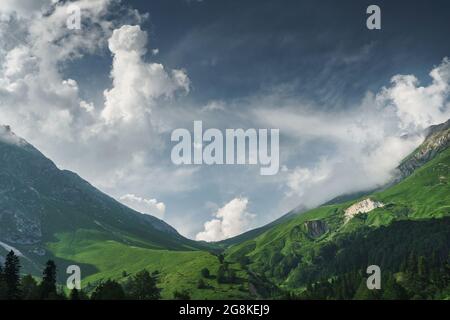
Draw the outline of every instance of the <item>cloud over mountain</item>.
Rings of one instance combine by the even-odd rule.
[[[147,199],[139,197],[133,194],[127,194],[120,197],[120,201],[124,204],[134,209],[139,212],[147,214],[152,215],[163,220],[166,208],[165,203],[159,202],[155,199]]]
[[[196,235],[196,240],[211,241],[220,241],[235,236],[248,230],[251,222],[256,216],[248,212],[247,213],[248,199],[246,198],[235,198],[222,207],[217,210],[213,215],[215,218],[204,223],[204,230]]]
[[[292,204],[299,203],[312,207],[341,194],[371,189],[384,184],[395,175],[394,169],[404,157],[414,150],[423,139],[423,130],[432,125],[444,122],[450,118],[450,79],[449,75],[450,61],[446,58],[430,71],[431,83],[422,87],[414,75],[397,75],[393,77],[389,86],[383,87],[376,95],[369,92],[360,104],[351,109],[334,112],[322,112],[306,107],[301,108],[300,100],[291,101],[283,108],[276,110],[270,108],[264,109],[256,115],[263,124],[278,128],[288,137],[294,137],[302,143],[303,150],[309,147],[320,148],[314,162],[307,166],[295,165],[286,172],[286,197]]]
[[[181,189],[187,186],[185,182],[194,171],[189,168],[168,168],[154,165],[163,146],[156,126],[162,124],[164,119],[157,119],[151,114],[158,100],[171,100],[176,93],[189,91],[189,78],[182,69],[168,70],[160,63],[145,61],[149,35],[137,25],[147,18],[117,1],[105,0],[80,0],[73,2],[42,2],[46,7],[46,14],[42,12],[36,2],[30,9],[33,16],[21,14],[22,2],[10,2],[1,7],[0,36],[3,45],[0,51],[0,118],[2,123],[11,125],[14,131],[34,144],[61,166],[78,172],[104,190],[111,192],[119,182],[122,188],[115,196],[138,191],[126,188],[143,184],[135,181],[146,177],[153,181],[166,179],[166,185],[158,182],[161,191]],[[112,58],[110,72],[112,83],[103,91],[100,86],[91,89],[104,94],[102,100],[91,100],[85,93],[86,84],[72,78],[67,66],[76,63],[81,63],[95,56],[103,56],[108,48]],[[67,29],[68,8],[73,4],[79,6],[82,13],[82,30]]]

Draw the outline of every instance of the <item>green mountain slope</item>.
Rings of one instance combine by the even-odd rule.
[[[73,172],[60,170],[48,159],[32,146],[9,131],[3,133],[3,142],[0,138],[0,203],[1,207],[0,218],[0,239],[12,244],[31,246],[52,239],[55,232],[74,231],[80,228],[87,228],[98,229],[108,233],[115,234],[119,228],[125,236],[131,235],[135,238],[139,238],[156,247],[167,247],[175,249],[181,249],[197,244],[182,237],[171,227],[162,221],[149,215],[144,215],[128,208],[102,193]],[[5,141],[5,135],[10,141]]]
[[[12,247],[20,256],[26,271],[39,275],[46,259],[54,259],[58,265],[61,283],[65,282],[64,271],[67,265],[76,264],[82,267],[83,285],[88,291],[102,280],[111,278],[125,283],[130,275],[145,268],[151,272],[157,271],[163,298],[172,298],[174,291],[188,290],[193,299],[293,298],[375,298],[359,286],[365,275],[362,271],[370,264],[378,264],[385,272],[392,289],[401,285],[401,290],[387,290],[382,295],[399,297],[403,294],[415,298],[450,298],[449,256],[450,244],[449,127],[448,123],[431,128],[424,143],[399,165],[399,177],[391,186],[380,191],[343,197],[312,210],[304,212],[293,212],[264,227],[216,244],[206,244],[186,239],[161,220],[135,212],[102,193],[74,173],[60,170],[32,146],[10,132],[8,128],[0,128],[0,260]],[[200,272],[207,267],[212,276],[205,278]],[[225,247],[224,256],[216,254]],[[197,287],[201,278],[203,282],[202,288]],[[431,276],[426,276],[424,270],[428,270]]]
[[[234,237],[229,238],[213,244],[223,248],[224,248],[250,240],[254,238],[276,226],[282,223],[291,219],[291,218],[304,212],[306,209],[300,207],[291,211],[277,219],[261,227],[254,229],[248,231]]]
[[[68,265],[80,265],[83,279],[81,284],[89,290],[95,287],[99,281],[110,278],[125,282],[129,275],[140,271],[144,268],[151,272],[159,271],[159,285],[162,289],[162,298],[172,298],[174,290],[188,290],[193,298],[200,299],[221,297],[235,299],[249,296],[245,276],[238,266],[234,267],[238,281],[232,284],[218,283],[216,279],[218,270],[221,264],[214,252],[215,246],[190,240],[183,237],[169,225],[153,216],[141,214],[121,204],[98,190],[73,172],[60,170],[38,150],[24,140],[14,135],[9,128],[0,126],[0,264],[9,250],[13,249],[19,256],[23,267],[22,272],[40,276],[43,264],[49,259],[54,259],[58,267],[59,281],[64,284],[67,276],[65,272]],[[206,267],[210,270],[211,277],[203,280],[207,287],[201,290],[197,289],[198,279],[203,278],[200,271]]]
[[[121,282],[126,282],[128,276],[145,269],[159,272],[159,285],[162,289],[161,296],[166,299],[172,298],[175,291],[187,290],[193,299],[216,299],[220,298],[237,299],[248,297],[248,286],[239,284],[218,284],[216,279],[220,263],[218,257],[206,251],[181,251],[154,249],[142,246],[131,246],[122,242],[110,239],[100,232],[89,230],[79,230],[74,233],[57,235],[57,240],[48,244],[48,248],[60,259],[75,261],[82,265],[95,266],[95,270],[88,277],[84,273],[82,284],[88,292],[100,281],[106,279],[115,279]],[[201,276],[201,270],[206,267],[210,271],[211,277],[207,279]],[[238,276],[242,278],[241,282],[245,282],[246,275],[240,271],[239,267],[235,266]],[[197,285],[202,278],[208,288],[198,289]]]
[[[385,190],[366,195],[358,199],[340,203],[325,205],[296,216],[287,221],[268,230],[254,238],[228,248],[226,252],[228,260],[244,262],[252,273],[260,274],[279,288],[291,291],[303,291],[308,281],[316,281],[321,277],[333,277],[339,274],[339,264],[333,269],[326,269],[327,262],[336,260],[340,251],[344,249],[344,244],[356,242],[358,237],[370,237],[373,230],[383,230],[386,239],[390,239],[390,229],[399,221],[429,221],[450,216],[450,194],[449,177],[450,165],[449,132],[448,123],[430,133],[422,146],[402,163],[402,168],[409,167],[411,171],[401,170],[404,179]],[[346,217],[346,211],[354,205],[361,205],[360,211],[365,211],[364,204],[367,199],[374,203],[380,203],[379,207],[364,213],[358,212],[358,208],[353,210],[353,217]],[[447,258],[449,253],[448,247],[438,242],[428,247],[430,252],[434,250],[441,252],[441,259]],[[398,262],[407,254],[418,249],[418,243],[408,240],[411,245],[397,258]],[[365,247],[366,252],[361,254],[362,260],[366,262],[372,251],[378,248],[374,245]],[[424,239],[433,239],[435,234],[424,233]],[[448,232],[441,236],[448,240],[450,230],[443,228]],[[391,243],[391,250],[400,250]],[[396,241],[403,241],[399,234]],[[325,274],[317,270],[328,270]],[[448,227],[447,219],[444,225]],[[386,256],[393,253],[388,251]]]
[[[427,129],[425,133],[426,138],[424,143],[414,152],[403,161],[398,168],[400,174],[398,175],[399,179],[395,179],[393,184],[408,176],[416,169],[420,167],[435,156],[437,154],[449,146],[449,136],[450,120],[445,123],[433,126]],[[217,244],[225,247],[241,243],[254,238],[276,226],[291,219],[296,216],[306,211],[306,209],[300,207],[284,215],[278,219],[266,225],[256,229],[251,230],[240,235],[218,242]],[[323,205],[330,205],[348,202],[360,198],[371,195],[379,189],[375,189],[370,191],[362,191],[351,194],[345,194],[328,201]]]

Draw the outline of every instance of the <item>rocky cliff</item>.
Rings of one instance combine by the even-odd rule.
[[[351,219],[356,215],[362,213],[367,213],[377,208],[384,207],[384,204],[378,201],[373,201],[372,199],[368,198],[356,203],[349,207],[345,210],[345,222],[347,222]]]
[[[415,170],[423,165],[427,162],[432,159],[439,153],[447,148],[450,144],[450,119],[446,122],[438,125],[432,126],[425,131],[426,136],[425,140],[421,146],[416,150],[397,167],[400,173],[398,180],[400,180],[410,175]]]
[[[317,238],[321,236],[327,232],[328,231],[328,227],[326,223],[324,221],[320,220],[312,220],[310,221],[306,221],[304,224],[306,228],[308,235],[313,238]]]

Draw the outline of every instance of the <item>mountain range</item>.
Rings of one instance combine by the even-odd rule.
[[[410,284],[404,264],[419,257],[433,258],[432,271],[448,264],[450,240],[450,191],[449,182],[450,150],[450,120],[445,123],[427,128],[423,143],[399,164],[395,177],[388,185],[378,189],[339,197],[311,210],[299,207],[268,225],[218,243],[197,242],[183,237],[172,227],[160,219],[134,211],[101,192],[75,173],[58,169],[56,165],[25,140],[15,135],[8,126],[0,127],[0,263],[7,252],[12,249],[20,256],[25,272],[38,276],[46,260],[53,259],[58,264],[60,281],[64,283],[66,267],[73,264],[81,266],[84,286],[87,291],[101,280],[111,278],[122,282],[129,275],[144,269],[159,272],[159,282],[163,298],[171,298],[175,290],[188,290],[194,299],[227,299],[305,297],[305,292],[320,298],[319,288],[325,284],[348,283],[347,291],[326,298],[353,297],[358,288],[351,289],[351,279],[357,279],[369,264],[379,265],[400,285],[412,294],[419,289]],[[443,289],[433,291],[433,297],[448,298],[450,294],[445,283]],[[197,284],[205,267],[212,275],[202,280],[206,283],[200,289]]]

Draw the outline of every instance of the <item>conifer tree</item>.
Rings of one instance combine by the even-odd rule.
[[[40,285],[41,298],[44,299],[48,299],[54,297],[56,297],[57,293],[56,284],[56,274],[57,272],[55,263],[51,260],[49,260],[46,264],[46,266],[43,272],[43,279]]]
[[[31,275],[27,275],[22,278],[21,283],[21,287],[22,295],[24,300],[36,300],[40,298],[39,295],[39,287],[37,282]]]
[[[123,289],[121,285],[117,282],[113,280],[107,280],[107,281],[100,283],[92,294],[91,299],[94,300],[121,300],[125,299],[125,294]]]
[[[7,297],[7,288],[6,283],[2,266],[0,264],[0,300],[5,300]]]
[[[417,262],[417,270],[418,274],[420,277],[424,277],[425,276],[427,271],[426,264],[426,260],[424,256],[419,256]]]
[[[20,263],[19,259],[15,254],[13,250],[11,250],[6,257],[4,268],[4,280],[6,284],[6,291],[7,299],[12,300],[16,300],[21,298],[20,285]]]
[[[160,289],[156,285],[156,280],[148,271],[144,269],[131,278],[128,282],[125,289],[127,293],[131,299],[142,300],[156,300],[160,299]]]
[[[79,291],[75,288],[71,290],[70,295],[70,300],[76,301],[80,300],[80,298]]]
[[[382,295],[382,299],[387,300],[404,300],[408,298],[407,294],[404,288],[399,285],[392,274],[389,274],[386,282],[384,286]]]

